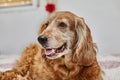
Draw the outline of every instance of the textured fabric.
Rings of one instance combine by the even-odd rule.
[[[19,59],[19,56],[17,55],[0,55],[0,72],[3,71],[10,70],[14,65],[17,59]]]
[[[120,80],[120,54],[115,54],[117,55],[97,55],[98,61],[101,67],[104,72],[104,76],[103,74],[104,77],[104,80]]]

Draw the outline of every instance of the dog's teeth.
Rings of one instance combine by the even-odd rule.
[[[52,49],[53,54],[55,51],[55,49]]]
[[[62,50],[64,50],[65,46],[64,47],[63,45]]]
[[[63,47],[62,47],[61,51],[65,48]]]

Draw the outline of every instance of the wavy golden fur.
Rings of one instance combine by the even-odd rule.
[[[38,43],[34,44],[31,45],[24,50],[22,55],[20,59],[18,61],[13,69],[5,72],[1,72],[0,75],[0,80],[103,80],[101,74],[101,70],[96,58],[96,46],[93,42],[91,35],[90,29],[88,27],[85,23],[84,19],[73,14],[73,13],[65,11],[59,11],[61,12],[56,12],[52,13],[48,19],[42,24],[39,32],[39,36],[38,41],[40,42],[40,46]]]

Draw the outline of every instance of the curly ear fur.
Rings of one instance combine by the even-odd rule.
[[[81,65],[88,66],[92,64],[96,58],[95,56],[96,56],[95,44],[93,43],[90,30],[86,24],[85,23],[83,18],[76,18],[75,23],[75,27],[77,35],[76,37],[77,41],[75,48],[75,50],[76,48],[75,53],[73,57],[73,61],[76,62]]]

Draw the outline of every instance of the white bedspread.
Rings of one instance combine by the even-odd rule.
[[[120,80],[120,54],[116,55],[98,55],[97,58],[101,67],[103,70],[105,74],[102,76],[104,76],[104,80]]]
[[[97,55],[97,58],[100,65],[105,74],[102,76],[104,76],[104,80],[120,80],[120,54],[118,55]],[[6,55],[8,56],[4,55],[5,56],[1,55],[0,56],[0,71],[4,71],[8,70],[12,68],[16,60],[19,59],[19,56],[13,55],[8,55],[10,56]]]

